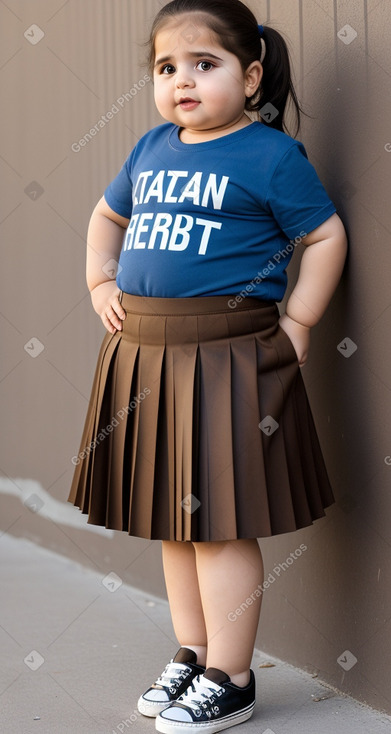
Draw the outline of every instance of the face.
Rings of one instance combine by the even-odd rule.
[[[254,93],[259,85],[262,72],[260,63],[256,62],[244,73],[237,57],[223,48],[213,32],[205,26],[199,25],[187,18],[163,27],[156,37],[155,46],[154,89],[156,106],[163,118],[183,128],[181,138],[189,142],[197,142],[210,139],[222,134],[226,134],[249,124],[249,119],[244,113],[246,98]]]

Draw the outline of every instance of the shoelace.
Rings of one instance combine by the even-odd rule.
[[[221,696],[224,691],[222,687],[209,680],[202,675],[199,675],[194,678],[192,682],[185,692],[178,698],[178,702],[186,706],[191,709],[195,710],[208,708],[212,704],[213,704],[217,697]]]
[[[177,663],[170,661],[162,673],[159,677],[155,682],[155,685],[160,685],[165,688],[174,689],[178,688],[180,684],[192,670],[187,666],[185,664]]]

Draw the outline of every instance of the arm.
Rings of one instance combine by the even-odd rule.
[[[303,239],[303,243],[306,248],[301,261],[299,277],[295,287],[287,303],[285,314],[280,318],[280,324],[289,336],[296,350],[301,367],[305,362],[308,354],[310,328],[318,323],[325,311],[337,286],[342,273],[347,251],[347,241],[345,231],[340,218],[335,214]]]
[[[128,225],[129,220],[115,213],[108,205],[103,196],[95,208],[90,220],[87,237],[87,259],[86,274],[87,284],[91,294],[92,303],[95,310],[100,316],[104,325],[109,332],[114,334],[116,330],[122,330],[122,322],[126,314],[119,301],[119,295],[120,291],[115,280],[109,278],[102,268],[111,260],[118,261],[125,231]]]

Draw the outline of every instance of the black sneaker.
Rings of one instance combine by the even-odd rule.
[[[247,686],[239,687],[231,682],[229,676],[222,671],[215,668],[208,668],[205,673],[197,676],[192,682],[186,692],[156,717],[156,730],[164,734],[188,734],[199,731],[208,733],[218,732],[243,722],[250,718],[253,712],[255,704],[255,678],[252,669],[250,673],[250,680]]]
[[[197,665],[197,657],[195,652],[183,646],[168,664],[161,675],[156,681],[138,700],[138,711],[146,716],[154,717],[173,702],[183,693],[184,693],[195,677],[205,672],[205,667]]]

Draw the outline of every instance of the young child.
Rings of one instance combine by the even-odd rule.
[[[334,502],[300,371],[307,358],[311,329],[321,319],[339,280],[346,254],[346,237],[340,221],[301,144],[284,132],[285,107],[290,98],[299,123],[300,109],[292,84],[287,48],[282,38],[273,28],[259,26],[252,12],[239,0],[174,0],[163,6],[154,22],[150,39],[150,59],[157,109],[167,122],[153,129],[140,140],[94,210],[88,231],[87,278],[93,305],[107,330],[98,360],[92,394],[69,500],[88,515],[88,522],[124,531],[134,536],[163,540],[163,565],[174,630],[180,647],[156,682],[138,699],[139,712],[156,719],[156,731],[169,733],[218,732],[249,719],[256,704],[254,674],[250,667],[261,606],[263,562],[257,539],[309,526]],[[281,317],[276,305],[285,295],[287,265],[298,242],[305,244],[298,280]],[[120,260],[116,282],[105,275],[105,264]],[[252,602],[241,615],[231,615],[251,596]],[[262,110],[257,122],[246,112]]]

